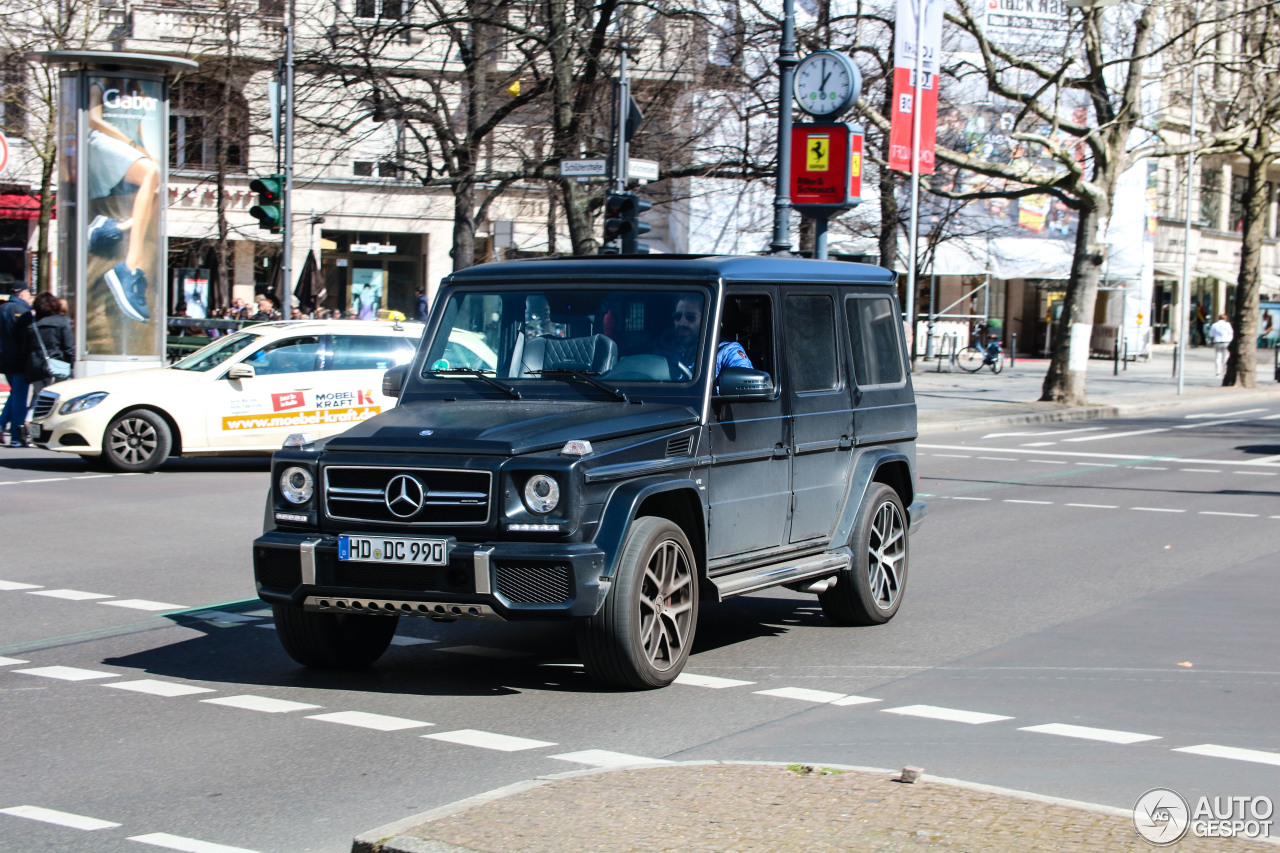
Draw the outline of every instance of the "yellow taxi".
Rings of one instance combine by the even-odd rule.
[[[113,469],[126,472],[152,471],[170,456],[267,454],[279,448],[288,434],[301,432],[323,439],[395,405],[396,400],[381,394],[383,372],[410,361],[424,328],[419,323],[296,320],[257,324],[215,341],[166,368],[146,369],[65,380],[43,390],[35,401],[31,439],[42,448],[100,458]]]

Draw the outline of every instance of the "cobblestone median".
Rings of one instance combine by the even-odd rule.
[[[894,781],[891,774],[845,771],[826,774],[776,766],[721,764],[633,769],[558,780],[417,826],[377,849],[445,853],[452,850],[497,853],[664,851],[815,851],[912,851],[928,849],[1022,853],[1029,851],[1149,851],[1157,849],[1140,838],[1130,818],[1100,811],[968,788],[923,777],[913,785]],[[1186,838],[1167,849],[1177,851],[1277,851],[1276,845],[1260,841]]]

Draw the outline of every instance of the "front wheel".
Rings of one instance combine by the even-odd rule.
[[[991,368],[994,374],[998,374],[1002,371],[1004,364],[1004,357],[1002,352],[995,353],[995,355],[991,363]]]
[[[975,373],[982,368],[985,358],[985,353],[977,347],[971,345],[959,351],[956,355],[955,362],[963,370],[970,373]]]
[[[297,606],[273,604],[273,614],[278,636],[285,650],[292,659],[305,666],[321,669],[349,670],[367,667],[379,658],[387,649],[398,625],[398,615],[368,615],[309,612]]]
[[[696,564],[691,546],[681,527],[662,517],[640,517],[633,522],[618,561],[618,568],[605,604],[596,615],[580,622],[577,629],[578,647],[588,675],[601,683],[632,689],[649,689],[666,686],[675,680],[686,664],[696,629],[699,594]]]
[[[103,457],[109,467],[117,471],[131,473],[148,472],[156,469],[167,459],[172,448],[172,433],[166,421],[152,410],[135,409],[124,412],[111,421],[106,430],[103,443]]]
[[[885,484],[873,483],[862,508],[852,539],[853,561],[849,568],[840,572],[835,585],[818,596],[824,614],[833,622],[840,625],[867,625],[882,624],[893,618],[899,608],[907,578],[909,550],[906,516],[901,499],[893,489]]]

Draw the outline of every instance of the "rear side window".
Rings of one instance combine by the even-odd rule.
[[[788,356],[788,368],[794,391],[798,393],[830,390],[840,388],[833,300],[829,296],[817,294],[786,295],[784,303],[785,331]]]
[[[412,342],[402,337],[378,335],[335,335],[332,339],[332,361],[328,370],[385,370],[411,360],[414,348]]]
[[[859,297],[847,300],[847,316],[853,352],[855,378],[859,386],[887,385],[901,383],[904,379],[904,352],[900,336],[901,321],[894,310],[892,301],[888,298],[875,297],[863,298]]]

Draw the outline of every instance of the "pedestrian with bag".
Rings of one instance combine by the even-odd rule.
[[[61,299],[48,292],[42,292],[35,297],[32,311],[23,318],[26,353],[26,374],[31,385],[31,404],[32,408],[42,389],[54,383],[70,378],[75,357],[74,336],[69,318],[63,313]],[[30,421],[30,410],[26,418]]]
[[[10,299],[0,306],[0,373],[4,374],[10,387],[8,399],[0,413],[0,430],[7,432],[9,447],[27,447],[25,421],[28,404],[29,385],[25,372],[26,350],[19,322],[30,310],[31,292],[25,283],[17,282],[10,285]]]
[[[1233,329],[1226,313],[1221,313],[1216,322],[1209,328],[1209,338],[1215,349],[1215,376],[1221,377],[1224,373],[1228,357],[1229,346],[1233,339],[1234,333]]]

